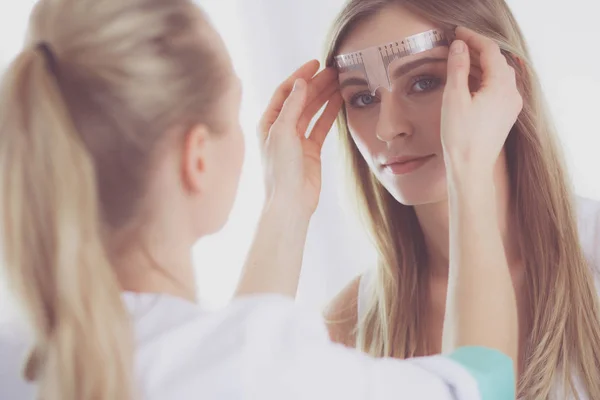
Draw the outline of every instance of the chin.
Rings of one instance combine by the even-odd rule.
[[[441,196],[419,195],[395,194],[391,193],[396,200],[403,205],[408,206],[418,206],[422,205],[433,204],[441,202],[447,199],[447,195]]]
[[[436,157],[434,160],[411,172],[399,175],[393,175],[382,170],[378,170],[374,171],[380,184],[383,185],[393,198],[401,204],[407,206],[417,206],[438,203],[446,201],[448,196],[447,187],[446,170],[441,158]]]
[[[395,185],[392,187],[387,187],[387,189],[394,199],[403,205],[408,206],[416,206],[439,203],[440,202],[447,201],[447,187],[445,179],[432,184],[426,185],[421,184],[409,185]]]
[[[224,204],[220,204],[215,207],[208,207],[205,209],[209,212],[203,213],[196,219],[201,222],[197,224],[201,227],[197,233],[201,236],[210,236],[218,233],[224,229],[229,221],[231,214],[232,207],[228,207]]]
[[[211,217],[210,223],[207,227],[207,234],[210,235],[216,234],[223,230],[227,225],[230,220],[231,208],[229,211],[214,215],[212,219]]]

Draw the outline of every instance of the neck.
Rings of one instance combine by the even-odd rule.
[[[128,246],[127,250],[118,252],[115,262],[119,280],[123,290],[140,293],[160,293],[182,298],[193,302],[197,302],[194,271],[191,256],[191,244],[178,242],[172,238],[181,238],[176,235],[171,236],[171,240],[164,234],[155,234],[151,233],[144,236],[143,241],[135,245]]]
[[[440,202],[415,206],[415,211],[424,236],[430,270],[435,275],[447,276],[449,263],[449,215],[447,199]],[[520,251],[515,230],[514,212],[511,208],[511,197],[507,166],[504,155],[502,155],[496,164],[494,180],[497,197],[497,210],[498,224],[503,238],[506,255],[510,266],[519,265]]]

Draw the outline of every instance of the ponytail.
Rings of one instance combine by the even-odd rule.
[[[121,289],[105,248],[93,162],[74,124],[59,87],[60,77],[47,54],[39,48],[24,51],[14,62],[4,76],[0,96],[0,191],[4,265],[10,285],[23,305],[35,335],[35,343],[25,368],[25,378],[38,384],[39,398],[45,400],[131,400],[133,395],[133,367],[132,332],[120,295]]]
[[[215,41],[219,39],[204,15],[191,0],[76,1],[40,0],[31,13],[27,42],[50,42],[22,52],[5,73],[0,89],[0,222],[6,275],[31,324],[35,342],[25,369],[25,377],[38,385],[41,400],[130,400],[136,397],[133,370],[133,330],[121,299],[116,267],[125,262],[125,255],[137,246],[148,215],[147,198],[155,156],[170,135],[179,135],[182,127],[203,123],[219,132],[222,89],[229,81],[232,72]]]

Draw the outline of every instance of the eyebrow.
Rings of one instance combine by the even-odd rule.
[[[427,64],[445,62],[448,60],[446,58],[432,57],[425,57],[404,64],[396,68],[392,76],[393,79],[396,79],[423,65]],[[365,79],[361,78],[352,77],[344,80],[340,83],[340,91],[349,86],[366,86],[369,84]]]
[[[448,60],[446,58],[432,57],[426,57],[424,58],[418,59],[411,62],[406,63],[400,66],[396,69],[392,75],[393,79],[396,79],[423,65],[427,64],[445,62]]]

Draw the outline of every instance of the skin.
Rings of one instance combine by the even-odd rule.
[[[339,75],[347,114],[350,133],[361,154],[378,180],[398,202],[414,208],[424,234],[432,273],[430,279],[430,307],[426,316],[430,341],[435,344],[434,353],[442,352],[442,336],[449,282],[450,252],[450,238],[448,161],[441,132],[443,99],[447,78],[448,48],[438,48],[397,61],[390,70],[420,59],[433,58],[437,61],[422,64],[394,81],[393,92],[380,89],[372,97],[364,85],[344,85],[344,80],[354,77],[352,72]],[[439,27],[395,4],[386,8],[374,16],[355,26],[340,48],[340,55],[393,41]],[[510,191],[505,153],[502,149],[493,160],[491,179],[494,185],[495,212],[517,299],[521,332],[526,332],[527,322],[523,315],[527,305],[523,285],[523,270],[517,243],[509,239],[514,237],[514,221],[510,217]],[[357,300],[360,277],[352,282],[334,299],[327,312],[327,319],[333,321],[329,326],[332,340],[354,347],[353,329],[357,321]],[[403,175],[394,174],[382,165],[395,156],[430,157],[419,169]],[[482,79],[481,66],[474,62],[469,79],[470,92],[478,91]],[[473,54],[472,60],[477,60],[477,54]]]

